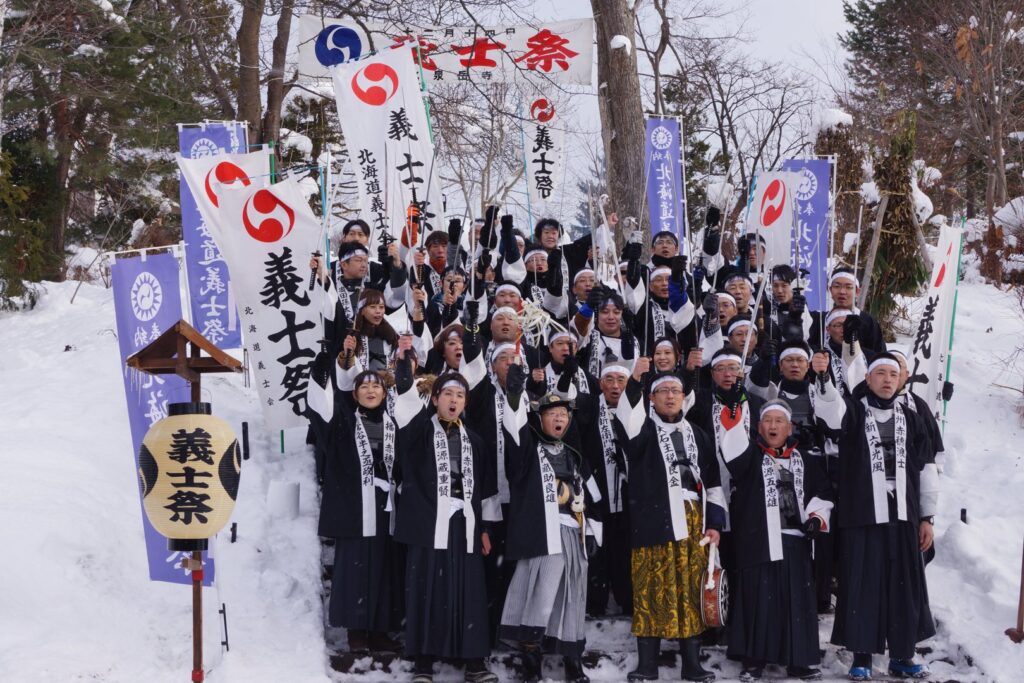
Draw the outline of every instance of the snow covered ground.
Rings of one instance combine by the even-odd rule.
[[[186,681],[191,667],[190,590],[184,586],[149,582],[110,291],[84,284],[73,305],[68,303],[75,283],[51,284],[36,311],[0,315],[0,548],[0,674],[11,683],[90,681]],[[947,425],[941,513],[937,521],[938,557],[928,570],[933,611],[940,623],[939,636],[924,644],[937,681],[1024,681],[1024,645],[1014,645],[1002,634],[1015,620],[1024,521],[1021,398],[1024,365],[1015,348],[1024,344],[1024,321],[1015,296],[981,284],[963,284],[960,293],[952,377],[957,386]],[[283,455],[277,434],[262,433],[253,391],[243,388],[241,377],[209,376],[204,381],[205,399],[240,432],[240,422],[250,420],[251,459],[243,462],[242,484],[233,519],[239,524],[236,544],[223,533],[216,543],[218,586],[206,591],[206,666],[210,682],[287,682],[407,680],[407,664],[354,677],[332,672],[323,633],[320,556],[312,465],[300,433],[287,434]],[[611,655],[587,661],[595,681],[622,681],[636,660],[626,621],[613,620],[592,626],[590,646]],[[292,520],[273,513],[266,500],[273,481],[300,483],[300,515]],[[823,669],[832,678],[843,677],[850,654],[828,648]],[[711,661],[723,681],[736,675],[739,667],[712,649]],[[227,603],[231,651],[222,655],[218,605]],[[678,679],[678,664],[660,669],[663,680]],[[438,681],[462,680],[455,670],[445,667]],[[831,622],[822,621],[822,643],[827,641]],[[551,661],[546,672],[557,680],[561,672]],[[967,508],[968,525],[960,521],[960,508]],[[505,665],[496,666],[509,679]]]

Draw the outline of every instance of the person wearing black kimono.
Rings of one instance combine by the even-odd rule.
[[[566,395],[551,391],[531,405],[534,412],[528,422],[523,391],[526,371],[517,364],[509,369],[508,385],[510,409],[504,416],[508,450],[506,464],[512,493],[508,507],[509,521],[505,561],[514,563],[515,569],[504,604],[499,634],[504,639],[517,642],[523,653],[523,681],[535,683],[541,679],[541,652],[561,654],[567,683],[585,683],[590,680],[583,670],[581,659],[585,645],[585,632],[588,550],[600,543],[602,528],[596,516],[600,492],[581,454],[564,440],[572,417],[573,403]]]
[[[722,450],[735,487],[730,507],[733,540],[743,551],[736,554],[730,594],[728,656],[743,661],[742,681],[761,680],[765,663],[785,666],[788,677],[803,680],[820,680],[821,672],[815,668],[820,658],[810,538],[828,531],[832,503],[830,486],[817,458],[808,458],[793,435],[792,413],[787,402],[774,398],[761,407],[755,441],[737,419],[724,433]]]
[[[815,415],[838,442],[839,479],[835,526],[841,530],[839,557],[839,588],[832,642],[855,653],[849,676],[852,680],[867,680],[871,677],[872,653],[889,652],[889,673],[902,676],[927,677],[929,668],[913,661],[916,644],[936,633],[929,605],[922,553],[930,549],[933,539],[932,519],[937,499],[937,478],[924,429],[897,398],[900,370],[898,358],[885,352],[876,355],[868,367],[863,397],[841,397],[828,375],[828,360],[822,352],[812,358],[812,368],[819,377],[810,388]]]
[[[650,384],[651,412],[646,411],[641,380],[649,369],[649,359],[641,356],[634,365],[633,374],[615,411],[625,433],[629,486],[629,514],[633,552],[631,562],[634,595],[632,633],[637,636],[639,666],[627,676],[632,681],[658,679],[657,659],[661,638],[679,639],[682,658],[682,678],[691,681],[711,681],[716,676],[700,666],[700,635],[705,629],[699,608],[702,597],[701,575],[707,564],[707,543],[718,543],[725,520],[725,503],[719,480],[719,470],[711,438],[684,418],[684,386],[680,377],[670,374],[656,374]]]
[[[860,291],[859,282],[850,268],[840,267],[834,270],[829,281],[829,290],[834,308],[850,309],[857,319],[856,325],[859,332],[859,338],[864,352],[870,356],[886,350],[886,344],[879,323],[870,314],[857,308],[856,299]],[[821,325],[825,317],[824,312],[812,313],[813,320],[808,331],[808,341],[813,345],[819,343],[823,335]]]
[[[460,420],[470,390],[460,374],[448,374],[434,383],[431,392],[432,411],[425,408],[414,385],[410,360],[411,339],[404,337],[399,340],[399,357],[396,367],[397,398],[394,407],[400,445],[396,467],[396,483],[399,487],[395,539],[407,545],[405,600],[406,606],[405,655],[415,660],[413,683],[432,683],[435,659],[442,658],[465,662],[465,680],[470,683],[496,683],[498,677],[487,670],[484,661],[490,652],[486,583],[482,556],[490,551],[489,537],[481,529],[486,518],[481,503],[497,493],[495,474],[481,439]]]
[[[329,608],[329,621],[332,626],[347,628],[349,651],[395,651],[399,645],[388,637],[389,632],[400,630],[403,616],[402,589],[404,582],[404,549],[392,539],[393,481],[397,428],[385,407],[386,390],[382,377],[373,371],[365,371],[355,376],[353,392],[342,392],[327,433],[318,535],[336,540]]]

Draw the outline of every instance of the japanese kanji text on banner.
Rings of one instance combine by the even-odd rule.
[[[802,281],[805,287],[803,293],[811,310],[820,311],[827,307],[828,299],[825,285],[828,281],[828,255],[831,236],[831,175],[832,165],[827,159],[790,159],[783,162],[782,170],[797,173],[799,180],[792,188],[796,204],[796,212],[797,244],[799,248],[799,261],[790,265],[807,269],[808,275]]]
[[[397,27],[368,23],[369,34],[362,26],[342,20],[306,15],[299,20],[299,72],[310,77],[329,77],[329,67],[363,58],[392,46],[409,46],[407,54],[415,64],[422,65],[428,85],[469,80],[500,82],[511,81],[533,74],[559,84],[590,84],[592,71],[594,21],[590,18],[544,23],[535,27],[527,25],[481,27]]]
[[[415,202],[425,220],[424,230],[442,227],[441,183],[421,92],[418,69],[402,50],[389,50],[370,59],[334,67],[332,73],[335,92],[342,130],[348,144],[360,194],[361,214],[376,234],[388,229],[394,237],[400,237],[409,203]]]
[[[682,165],[680,143],[681,137],[679,120],[672,118],[649,118],[646,122],[645,151],[646,188],[652,234],[663,231],[669,231],[676,235],[683,247],[688,244],[685,232],[685,197],[683,193],[684,174]]]
[[[530,201],[534,213],[538,215],[550,215],[554,196],[558,198],[565,189],[561,186],[566,178],[565,167],[565,150],[566,138],[563,120],[555,100],[538,92],[527,99],[529,108],[524,126],[524,152]]]
[[[295,180],[289,178],[270,187],[242,186],[222,187],[218,192],[220,217],[214,232],[235,281],[241,322],[245,333],[245,348],[249,351],[251,365],[264,416],[270,430],[305,426],[306,397],[310,366],[322,335],[320,315],[325,293],[320,287],[308,290],[309,256],[318,245],[321,225]]]

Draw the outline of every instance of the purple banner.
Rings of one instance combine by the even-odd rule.
[[[680,138],[680,125],[678,120],[673,118],[647,118],[646,123],[645,148],[646,189],[652,235],[665,230],[673,232],[678,238],[684,254],[687,242],[685,217],[686,211],[683,189],[684,172],[681,161]]]
[[[804,292],[810,310],[821,311],[827,306],[828,258],[831,235],[830,197],[831,193],[831,163],[824,159],[789,159],[782,162],[781,170],[800,174],[800,179],[795,190],[798,235],[800,251],[800,263],[792,266],[806,269],[810,273],[802,279],[805,286]]]
[[[118,258],[111,268],[116,320],[121,362],[133,448],[133,461],[138,472],[137,454],[145,435],[153,424],[166,416],[168,403],[190,401],[190,386],[185,380],[175,375],[153,375],[129,369],[123,361],[153,341],[182,317],[178,259],[171,253],[159,253],[146,257]],[[142,517],[151,580],[186,584],[191,582],[189,573],[177,567],[184,555],[167,550],[167,540],[154,529],[143,511]],[[214,574],[213,559],[208,557],[203,583],[211,584]]]
[[[202,217],[187,183],[180,181],[180,200],[183,236],[192,325],[205,337],[220,348],[240,348],[242,344],[237,311],[227,266]],[[179,126],[179,142],[181,155],[186,158],[196,158],[224,153],[243,153],[247,151],[246,125],[238,122],[209,122],[192,126]]]

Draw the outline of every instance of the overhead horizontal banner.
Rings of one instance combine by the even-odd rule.
[[[409,205],[415,203],[423,219],[425,232],[442,226],[443,216],[440,174],[420,86],[419,71],[403,50],[389,50],[368,59],[332,67],[331,71],[341,127],[350,153],[350,161],[357,180],[362,218],[367,221],[376,236],[387,230],[395,238],[401,237]]]
[[[782,264],[794,265],[792,246],[793,229],[795,216],[794,211],[795,190],[801,177],[796,173],[777,171],[761,172],[755,175],[747,228],[747,234],[757,234],[764,243],[766,266],[771,267]]]
[[[182,220],[182,229],[192,325],[205,337],[221,348],[241,348],[241,337],[229,274],[217,246],[211,237],[204,218],[197,205],[197,192],[192,191],[183,181],[180,185],[180,201]],[[247,128],[245,123],[230,121],[179,125],[179,154],[186,159],[203,159],[222,154],[244,152],[247,147]]]
[[[116,259],[111,268],[111,286],[113,292],[121,371],[123,375],[132,445],[133,470],[139,472],[137,457],[144,437],[153,424],[166,417],[168,403],[190,401],[190,384],[177,375],[155,375],[132,370],[125,365],[126,359],[145,347],[182,318],[178,258],[169,252]],[[186,584],[191,582],[191,574],[179,566],[185,554],[167,550],[167,539],[157,532],[145,514],[141,514],[150,576],[150,580]],[[205,559],[204,584],[211,585],[215,570],[212,559]]]
[[[318,247],[321,224],[308,205],[305,192],[290,178],[269,187],[250,185],[222,186],[219,192],[219,219],[213,233],[234,276],[241,322],[263,414],[269,428],[274,430],[307,425],[305,412],[309,369],[323,333],[319,317],[326,292],[320,287],[308,288],[310,255]]]
[[[823,311],[828,307],[828,298],[825,286],[828,281],[828,255],[832,229],[831,220],[831,181],[832,163],[825,159],[789,159],[782,162],[782,170],[798,174],[798,179],[794,187],[796,239],[799,250],[798,261],[790,265],[808,270],[808,274],[800,279],[804,287],[803,292],[810,310]]]
[[[914,338],[910,362],[908,385],[912,391],[925,400],[937,419],[942,418],[943,390],[947,377],[947,362],[951,336],[957,285],[959,281],[959,269],[963,229],[945,225],[941,229],[924,309],[918,324]]]
[[[531,208],[533,213],[540,216],[552,215],[553,203],[562,196],[565,190],[563,186],[566,176],[566,147],[565,120],[561,117],[560,107],[554,99],[538,93],[527,100],[528,110],[524,112],[523,136],[524,158]]]
[[[393,46],[408,46],[408,56],[414,63],[422,67],[427,84],[465,81],[504,82],[540,77],[561,84],[591,84],[594,25],[592,18],[540,23],[536,26],[522,25],[481,27],[464,26],[399,27],[380,24],[366,24],[366,29],[352,21],[305,15],[299,18],[299,70],[302,75],[313,77],[330,77],[328,69],[332,66],[360,59]]]
[[[680,148],[681,133],[679,120],[674,118],[653,118],[646,119],[645,152],[645,161],[647,202],[652,235],[662,231],[671,231],[677,238],[684,251],[687,244],[685,213],[685,197],[683,193],[684,174]]]

